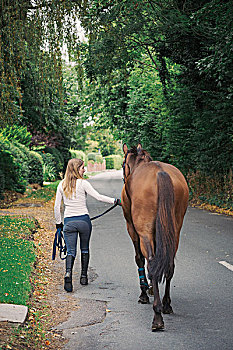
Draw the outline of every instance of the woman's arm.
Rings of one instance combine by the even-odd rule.
[[[84,190],[85,190],[87,194],[88,194],[99,201],[108,202],[106,203],[114,204],[115,200],[115,198],[114,198],[99,194],[92,186],[87,180],[83,180],[82,182]]]
[[[57,189],[55,202],[54,209],[55,220],[56,224],[60,224],[62,222],[61,217],[61,211],[60,207],[61,209],[62,193],[62,184],[60,181],[60,184],[59,184]]]

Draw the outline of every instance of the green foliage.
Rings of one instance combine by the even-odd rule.
[[[103,156],[101,154],[97,154],[96,157],[96,161],[95,159],[96,163],[102,164],[103,162]]]
[[[233,2],[216,0],[176,0],[157,2],[140,0],[136,2],[129,0],[121,1],[95,0],[79,2],[68,0],[62,1],[52,0],[48,2],[39,0],[33,6],[26,0],[10,2],[4,0],[0,6],[1,13],[0,86],[1,95],[0,104],[2,126],[14,123],[26,126],[33,136],[31,145],[49,145],[62,151],[65,166],[70,157],[69,148],[92,152],[100,150],[102,155],[121,153],[113,138],[122,140],[130,146],[140,141],[154,158],[172,163],[180,168],[184,173],[200,171],[208,175],[218,174],[224,177],[233,165],[233,118],[232,114],[233,88],[232,54],[233,34],[232,20]],[[74,21],[77,14],[86,33],[86,41],[81,43],[76,40]],[[73,65],[62,64],[60,47],[63,42],[67,43],[70,57],[75,61]],[[46,172],[52,174],[53,166],[58,171],[50,159]]]
[[[19,144],[15,145],[8,140],[4,139],[0,136],[0,168],[2,169],[4,176],[4,180],[5,184],[4,186],[6,190],[14,190],[21,193],[24,193],[26,186],[28,182],[28,162],[29,152],[25,146]]]
[[[76,158],[81,159],[85,162],[83,163],[86,163],[86,156],[84,152],[80,150],[76,150],[70,149],[70,152],[71,158]]]
[[[43,151],[38,151],[39,153],[42,157],[43,161],[43,165],[44,181],[53,181],[56,179],[61,178],[62,173],[64,168],[64,160],[63,156],[59,150],[51,147],[47,147],[42,150]]]
[[[79,113],[85,98],[85,93],[83,92],[81,80],[82,75],[80,67],[77,63],[72,65],[65,62],[63,64],[63,84],[65,97],[64,102],[64,106],[66,113],[67,118],[70,124],[69,128],[66,132],[70,134],[69,146],[73,149],[79,149],[83,151],[86,149],[86,141],[87,135],[91,127],[87,125],[88,117],[85,112],[83,113]]]
[[[55,168],[56,176],[60,176],[58,175],[63,171],[64,163],[64,158],[62,154],[57,148],[49,147],[47,146],[44,150],[44,152],[52,155],[54,159],[53,165]]]
[[[215,205],[223,208],[233,210],[233,183],[232,170],[230,170],[228,174],[222,176],[217,173],[211,176],[206,173],[199,171],[193,172],[189,172],[187,176],[190,191],[190,195],[191,199],[198,203],[202,202],[207,203],[211,205]]]
[[[26,146],[30,146],[29,145],[31,141],[32,137],[31,133],[27,131],[27,127],[14,125],[15,126],[8,126],[2,129],[1,133],[0,134],[4,137],[2,138],[6,138],[13,143],[16,142],[17,142]]]
[[[51,181],[55,181],[56,177],[55,173],[56,171],[55,167],[50,163],[45,164],[44,162],[43,169],[43,175],[44,181],[48,182]]]
[[[34,151],[30,151],[30,156],[28,164],[29,169],[29,173],[28,180],[29,184],[33,184],[34,183],[38,184],[42,186],[43,184],[43,160],[42,156],[38,153]]]
[[[0,254],[0,270],[1,274],[0,287],[0,302],[27,305],[32,288],[30,279],[33,269],[33,265],[36,259],[34,244],[31,240],[32,234],[36,227],[34,219],[8,216],[0,216],[0,243],[1,247]]]
[[[96,161],[96,159],[97,153],[94,153],[92,152],[87,154],[88,161],[93,160],[95,163]]]
[[[71,47],[77,44],[77,30],[75,24],[78,4],[70,0],[60,1],[54,0],[48,1],[40,0],[33,2],[26,0],[17,0],[11,1],[3,0],[0,5],[0,89],[1,93],[0,104],[0,127],[16,124],[26,127],[32,134],[31,146],[44,144],[54,147],[70,147],[70,143],[74,141],[73,136],[76,125],[76,115],[69,112],[65,102],[66,88],[63,83],[62,68],[62,47],[67,43],[69,53],[71,53]]]
[[[5,185],[5,176],[3,171],[4,170],[0,168],[0,200],[4,198],[3,193],[4,193]]]
[[[103,156],[101,154],[97,153],[96,153],[90,152],[92,153],[88,153],[87,156],[88,162],[91,161],[95,162],[93,163],[98,163],[102,164],[103,162]]]
[[[102,0],[101,2],[93,1],[86,3],[80,11],[80,18],[84,27],[89,34],[88,43],[79,46],[79,53],[83,55],[83,60],[89,88],[87,102],[83,108],[99,129],[109,127],[115,136],[132,145],[141,142],[154,158],[172,162],[187,174],[189,170],[200,170],[208,174],[218,173],[224,175],[232,168],[233,160],[232,106],[233,94],[233,75],[232,71],[233,57],[232,53],[233,35],[232,19],[233,5],[232,1],[209,0],[183,1],[146,2],[142,1],[133,2],[129,0],[123,2]]]
[[[110,155],[105,157],[106,165],[106,169],[114,169],[118,170],[122,168],[122,166],[123,158],[119,155]]]
[[[131,70],[128,82],[129,87],[128,90],[128,104],[126,112],[127,118],[127,122],[125,123],[124,132],[121,132],[121,136],[124,142],[128,143],[130,145],[137,145],[140,141],[144,148],[156,159],[161,160],[163,147],[162,136],[164,125],[164,109],[164,101],[162,85],[159,79],[157,71],[153,68],[148,67],[146,71],[142,71],[141,67],[135,66],[135,68]],[[145,56],[145,61],[149,63]]]
[[[88,120],[95,122],[94,127],[94,131],[90,135],[91,139],[93,137],[97,144],[97,150],[99,149],[106,154],[114,150],[111,148],[116,148],[113,141],[109,135],[109,130],[115,137],[115,139],[119,139],[127,121],[126,115],[127,101],[127,78],[128,74],[127,71],[116,70],[116,72],[112,72],[108,79],[104,77],[97,77],[96,80],[92,81],[87,80],[86,86],[84,86],[85,92],[85,96],[81,105],[80,114],[85,114],[88,118]],[[95,133],[97,129],[98,133]]]
[[[63,158],[64,162],[63,164],[63,168],[62,172],[65,173],[66,167],[68,162],[70,158],[70,154],[69,147],[64,146],[66,147],[64,147],[61,146],[57,147],[57,148]]]
[[[103,157],[104,157],[111,154],[121,154],[121,150],[122,146],[120,142],[115,140],[110,130],[110,129],[97,128],[99,127],[95,125],[94,126],[94,131],[90,133],[89,132],[90,137],[94,139],[98,143],[97,150],[99,150]]]

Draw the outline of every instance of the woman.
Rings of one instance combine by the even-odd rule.
[[[63,229],[64,239],[67,247],[66,268],[66,273],[64,279],[64,289],[68,292],[72,292],[73,288],[72,283],[72,271],[76,254],[78,233],[80,238],[81,258],[81,272],[80,283],[87,286],[88,282],[87,273],[89,261],[89,243],[92,229],[92,225],[90,219],[86,203],[86,195],[88,194],[100,201],[106,202],[111,204],[116,203],[120,206],[120,200],[99,194],[91,185],[88,181],[83,179],[84,172],[85,172],[83,160],[75,158],[69,160],[64,178],[59,184],[57,189],[54,209],[56,225],[56,229],[60,227]],[[64,230],[61,218],[61,204],[62,198],[64,205]]]

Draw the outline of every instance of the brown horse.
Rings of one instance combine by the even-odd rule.
[[[135,248],[135,259],[138,269],[140,282],[141,294],[139,298],[139,302],[144,303],[149,303],[149,298],[147,292],[149,287],[145,272],[145,258],[147,261],[148,275],[153,287],[154,297],[153,309],[154,311],[154,316],[152,324],[152,331],[163,329],[164,327],[162,312],[166,314],[173,313],[170,296],[170,284],[174,271],[174,259],[178,248],[180,231],[182,226],[188,203],[189,192],[185,178],[177,168],[171,165],[157,161],[153,161],[149,153],[142,149],[140,145],[129,150],[125,143],[123,149],[125,156],[123,165],[124,181],[125,183],[122,192],[122,205],[124,214],[127,224],[127,229]],[[166,280],[165,293],[161,304],[159,292],[158,284]]]

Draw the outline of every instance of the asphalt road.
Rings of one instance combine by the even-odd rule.
[[[171,284],[171,296],[174,315],[164,315],[165,327],[164,331],[152,333],[151,328],[153,313],[152,306],[153,300],[151,296],[149,305],[138,304],[138,297],[140,293],[137,270],[134,260],[134,251],[132,243],[128,235],[121,208],[118,207],[101,218],[93,221],[93,229],[91,241],[91,255],[89,275],[90,284],[82,287],[79,283],[79,259],[75,262],[74,287],[74,295],[77,299],[78,310],[72,312],[70,319],[58,327],[69,340],[65,347],[66,350],[102,350],[106,349],[117,350],[150,350],[154,349],[165,350],[193,350],[206,349],[215,350],[233,350],[233,270],[233,218],[207,212],[203,210],[188,208],[181,234],[180,244],[176,260],[175,274]],[[89,180],[100,193],[119,198],[122,188],[121,171],[97,175]],[[88,205],[92,217],[108,208],[108,204],[88,198]]]

